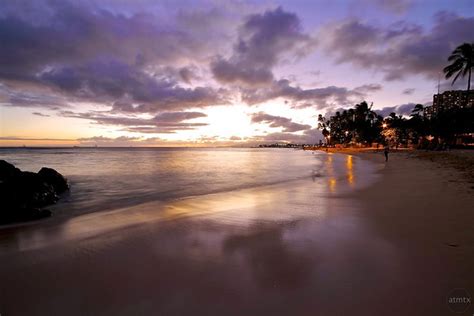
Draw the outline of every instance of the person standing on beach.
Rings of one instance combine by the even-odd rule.
[[[389,151],[389,147],[387,144],[384,148],[385,161],[387,162],[388,160]]]

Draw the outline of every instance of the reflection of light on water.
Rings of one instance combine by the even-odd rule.
[[[328,154],[327,157],[326,162],[328,174],[332,175],[334,174],[333,159],[332,154]]]
[[[332,164],[333,160],[332,153],[329,153],[327,156],[327,162],[328,164]]]
[[[352,186],[354,184],[354,180],[353,163],[353,157],[352,155],[348,155],[346,160],[347,176],[348,183]]]
[[[326,159],[326,166],[328,174],[328,186],[330,192],[335,192],[337,188],[338,184],[338,180],[340,179],[339,186],[346,184],[345,179],[348,185],[352,187],[355,185],[354,157],[351,155],[346,155],[343,160],[337,159],[335,160],[333,155],[328,155]],[[341,155],[337,157],[342,157]],[[340,163],[343,162],[343,165]]]
[[[327,156],[327,160],[326,161],[328,174],[331,176],[328,181],[329,181],[329,188],[330,192],[335,192],[336,188],[336,178],[334,177],[334,173],[333,158],[332,154],[328,154]]]
[[[331,192],[335,192],[336,186],[336,179],[334,178],[330,178],[329,181],[329,188]]]

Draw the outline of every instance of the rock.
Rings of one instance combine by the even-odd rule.
[[[69,189],[67,181],[62,175],[53,169],[49,168],[42,168],[39,173],[29,172],[24,172],[3,160],[0,160],[0,224],[4,224],[14,222],[35,220],[45,217],[51,216],[51,212],[42,208],[57,202],[60,194]]]
[[[47,183],[53,186],[53,187],[58,194],[62,193],[69,189],[69,185],[66,179],[59,173],[55,170],[50,168],[43,167],[38,173],[44,180]]]
[[[0,160],[0,181],[4,181],[9,178],[20,174],[21,172],[21,170],[15,167],[11,164],[7,162],[4,160]]]

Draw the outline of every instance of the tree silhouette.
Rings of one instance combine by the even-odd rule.
[[[474,67],[474,43],[464,43],[457,47],[451,54],[448,59],[452,63],[443,69],[447,80],[448,79],[455,75],[452,83],[453,85],[460,75],[464,78],[468,73],[468,81],[467,92],[471,91],[470,90],[471,72]]]
[[[329,135],[332,142],[347,145],[353,141],[370,145],[372,142],[380,140],[380,135],[382,118],[372,110],[372,105],[369,106],[365,101],[355,105],[354,108],[352,108],[338,112],[328,118],[325,117],[320,114],[318,117],[318,129],[321,130],[326,139]]]

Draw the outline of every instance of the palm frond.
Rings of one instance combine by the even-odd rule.
[[[461,70],[460,70],[455,77],[452,82],[452,84],[453,86],[455,82],[458,78],[462,72]]]
[[[448,61],[451,61],[461,59],[461,60],[465,59],[464,56],[463,56],[460,54],[453,54],[448,57]]]
[[[462,77],[463,75],[463,77],[467,75],[470,69],[470,67],[465,67],[463,70]]]
[[[464,65],[465,64],[461,61],[458,60],[456,61],[450,65],[449,65],[443,69],[443,71],[445,74],[446,79],[448,79],[452,76],[457,72],[463,69]]]

